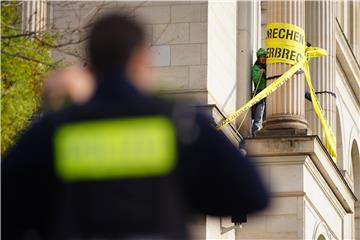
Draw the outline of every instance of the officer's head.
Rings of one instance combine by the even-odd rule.
[[[259,50],[258,48],[257,54],[257,58],[260,64],[266,64],[266,49],[262,48],[260,48]]]
[[[88,55],[90,66],[96,75],[109,74],[117,74],[119,73],[126,74],[129,80],[133,81],[136,85],[141,85],[150,74],[150,56],[148,47],[146,45],[146,34],[141,24],[131,17],[124,14],[116,13],[112,13],[101,18],[95,22],[89,33],[88,49]]]

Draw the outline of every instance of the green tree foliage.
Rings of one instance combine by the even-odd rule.
[[[51,46],[54,42],[54,37],[47,32],[31,32],[23,30],[21,20],[19,9],[19,4],[15,1],[7,2],[2,0],[1,5],[1,138],[2,142],[1,147],[1,154],[7,151],[10,146],[15,142],[16,138],[29,124],[34,113],[38,110],[40,102],[40,94],[43,78],[46,73],[56,65],[50,53]]]

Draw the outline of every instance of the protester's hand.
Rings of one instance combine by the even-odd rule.
[[[260,74],[263,75],[264,75],[266,70],[263,68],[260,69]]]
[[[78,66],[73,66],[57,71],[53,72],[46,78],[44,82],[43,95],[44,104],[48,107],[55,109],[59,108],[67,101],[77,104],[85,103],[92,95],[95,87],[95,83],[94,78],[92,74],[87,68]]]

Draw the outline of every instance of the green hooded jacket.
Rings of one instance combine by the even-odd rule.
[[[255,94],[257,94],[262,91],[262,90],[266,88],[266,73],[265,73],[260,77],[260,71],[262,67],[259,64],[255,63],[252,68],[251,77],[252,80],[254,84],[254,91],[259,83],[259,85]],[[260,81],[260,83],[258,82]]]

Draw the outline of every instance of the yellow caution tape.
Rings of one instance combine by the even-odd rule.
[[[313,47],[306,47],[305,34],[303,29],[295,25],[287,23],[268,23],[267,28],[266,44],[267,50],[267,64],[282,63],[293,65],[292,67],[269,85],[267,87],[224,120],[216,128],[220,129],[231,122],[249,109],[254,105],[269,95],[276,90],[282,85],[294,74],[299,70],[303,70],[309,88],[312,101],[315,112],[320,121],[325,133],[325,147],[336,162],[336,139],[327,121],[324,116],[321,108],[311,83],[308,60],[310,58],[328,55],[327,51],[321,48]]]
[[[330,126],[324,116],[323,113],[322,109],[315,94],[315,92],[312,86],[309,70],[309,66],[308,61],[305,61],[304,68],[305,77],[308,84],[313,105],[316,114],[319,119],[322,126],[324,130],[325,136],[325,146],[329,153],[333,158],[336,163],[336,138]]]

